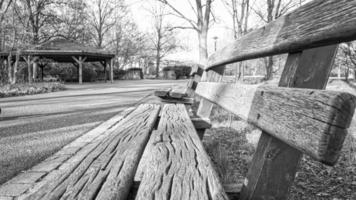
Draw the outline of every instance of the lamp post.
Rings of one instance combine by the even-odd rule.
[[[214,41],[214,50],[216,53],[217,47],[217,41],[218,37],[216,36],[213,37]]]

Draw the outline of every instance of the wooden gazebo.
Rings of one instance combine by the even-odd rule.
[[[99,49],[91,47],[85,46],[74,41],[63,39],[55,39],[33,48],[19,51],[20,53],[20,61],[25,61],[28,66],[28,78],[30,83],[36,76],[38,63],[42,69],[44,67],[38,62],[42,59],[49,59],[59,63],[73,63],[78,69],[78,74],[79,84],[82,84],[82,70],[84,62],[97,62],[101,63],[104,67],[105,75],[105,81],[107,78],[107,67],[109,67],[110,75],[110,79],[113,83],[113,59],[115,56],[115,54]],[[9,60],[9,56],[11,55],[11,62],[15,61],[16,57],[17,51],[10,52],[0,52],[0,59]]]

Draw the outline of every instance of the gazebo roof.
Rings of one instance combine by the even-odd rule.
[[[114,58],[115,54],[93,47],[85,46],[74,41],[59,38],[47,42],[30,49],[21,50],[21,56],[36,56],[42,58],[46,58],[51,59],[57,62],[73,62],[73,56],[77,57],[81,56],[87,58],[85,62],[90,62],[103,61]],[[11,52],[0,52],[0,57],[7,57]],[[12,54],[14,57],[16,55],[16,51],[13,51]]]

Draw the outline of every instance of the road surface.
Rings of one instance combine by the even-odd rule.
[[[176,85],[184,85],[187,81],[147,80],[140,80],[136,81],[117,81],[113,84],[106,84],[102,83],[78,85],[66,85],[68,90],[59,92],[52,93],[18,97],[4,98],[0,99],[0,106],[2,110],[0,117],[0,184],[12,176],[21,171],[28,168],[49,156],[63,146],[105,120],[111,117],[127,107],[135,105],[136,102],[146,96],[151,94],[154,89]]]

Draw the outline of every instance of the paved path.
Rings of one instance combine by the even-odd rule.
[[[5,98],[0,99],[0,106],[2,110],[0,117],[0,184],[10,177],[44,159],[54,152],[58,150],[63,146],[101,122],[108,119],[123,109],[133,105],[139,100],[152,93],[154,89],[176,85],[184,85],[187,81],[145,80],[138,81],[117,81],[113,84],[106,84],[102,83],[78,85],[67,85],[68,90],[59,92],[29,96]]]

